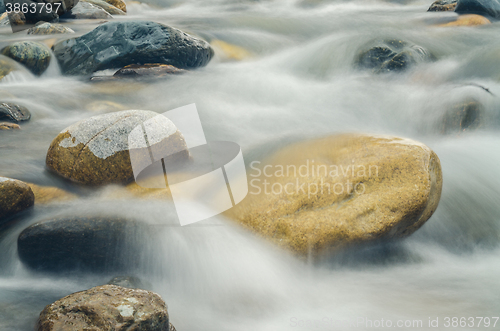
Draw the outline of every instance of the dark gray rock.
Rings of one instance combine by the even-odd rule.
[[[149,21],[130,21],[126,22],[110,22],[102,24],[92,31],[80,37],[61,41],[53,46],[54,53],[64,74],[88,74],[100,70],[114,68],[120,68],[132,64],[140,64],[155,63],[172,65],[178,68],[193,68],[206,65],[213,56],[213,51],[208,43],[169,26]]]
[[[432,3],[428,10],[429,11],[451,11],[455,10],[457,4],[457,0],[437,0],[433,3]]]
[[[61,18],[66,19],[111,19],[113,18],[110,14],[100,7],[91,4],[87,2],[79,2],[74,8],[67,12],[63,15],[61,15]]]
[[[0,119],[7,119],[14,122],[27,121],[31,118],[31,115],[28,109],[25,107],[11,103],[0,103]]]
[[[143,224],[127,219],[112,217],[94,216],[96,217],[66,217],[41,221],[26,228],[18,237],[18,253],[21,260],[24,264],[33,269],[53,272],[74,270],[107,271],[120,271],[136,267],[139,263],[139,258],[143,252],[141,243],[147,236],[148,228]]]
[[[9,45],[2,49],[2,54],[9,57],[22,64],[26,67],[33,73],[37,75],[41,75],[49,66],[51,56],[50,51],[44,44],[39,43],[31,41],[20,41]]]
[[[418,63],[428,61],[433,59],[433,57],[427,50],[420,46],[414,45],[404,41],[398,40],[386,40],[382,42],[375,43],[375,46],[370,48],[359,55],[355,62],[359,68],[370,69],[377,73],[390,72],[400,72],[405,70]]]
[[[476,14],[485,16],[496,19],[500,19],[500,0],[458,0],[457,5],[454,11],[459,14]]]

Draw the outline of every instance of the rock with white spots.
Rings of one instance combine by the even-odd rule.
[[[0,177],[0,226],[8,217],[17,213],[34,205],[34,195],[30,187],[25,183],[21,181],[4,177]]]
[[[149,124],[161,122],[161,126],[156,124],[154,132],[149,132],[149,143],[152,149],[164,155],[174,155],[179,159],[187,159],[189,155],[184,138],[172,122],[162,115],[151,111],[137,110],[127,110],[96,116],[78,122],[63,130],[52,142],[47,153],[46,162],[48,168],[62,176],[79,183],[93,185],[112,183],[122,183],[132,180],[134,176],[130,156],[130,149],[142,144],[133,140],[129,140],[130,133],[144,123]],[[144,155],[144,162],[149,162],[149,155]],[[144,135],[137,135],[138,139],[144,139]]]
[[[92,288],[88,290],[71,294],[47,306],[41,313],[36,327],[36,331],[44,331],[103,330],[126,330],[157,331],[170,331],[170,327],[167,306],[161,297],[157,293],[139,289],[131,289],[113,285],[104,285]]]

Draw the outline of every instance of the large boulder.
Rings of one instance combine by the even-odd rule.
[[[365,69],[370,69],[377,73],[392,72],[398,72],[406,70],[418,63],[428,61],[433,59],[433,56],[423,47],[400,40],[384,40],[370,43],[375,45],[360,53],[354,63],[360,68]]]
[[[188,158],[189,154],[183,137],[174,124],[163,116],[151,111],[135,110],[128,110],[100,115],[78,122],[63,130],[52,142],[47,153],[46,164],[49,169],[73,181],[85,184],[95,185],[111,183],[123,183],[133,179],[133,172],[129,149],[129,135],[133,129],[149,120],[154,121],[156,116],[161,116],[164,122],[162,132],[157,132],[161,137],[156,142],[151,142],[152,146],[157,146],[163,150],[163,155],[175,154],[180,158]]]
[[[396,137],[348,134],[327,137],[295,144],[285,148],[260,164],[251,164],[249,187],[249,194],[242,202],[226,212],[229,217],[271,241],[304,257],[322,255],[349,246],[409,236],[426,222],[436,209],[440,198],[442,183],[440,162],[436,154],[428,147],[416,141]]]
[[[100,25],[92,31],[80,37],[61,41],[53,46],[54,53],[60,64],[62,71],[66,74],[88,74],[100,70],[114,68],[120,68],[130,64],[139,64],[156,63],[172,65],[179,68],[192,68],[206,65],[213,56],[213,52],[208,43],[169,26],[149,21],[123,21],[121,22],[109,22]]]
[[[71,294],[47,306],[41,313],[36,327],[36,331],[72,331],[77,330],[110,331],[114,330],[169,331],[169,317],[166,304],[157,293],[139,289],[133,289],[112,285],[104,285],[92,288],[88,290]]]
[[[456,13],[461,14],[476,14],[489,17],[496,19],[500,19],[500,0],[458,0],[455,10]]]
[[[4,177],[0,177],[0,227],[6,219],[8,217],[26,209],[34,205],[35,197],[30,187],[25,183],[21,181]]]
[[[43,44],[31,41],[19,41],[11,44],[2,49],[2,54],[11,58],[27,67],[30,71],[37,75],[41,75],[48,67],[50,62],[51,55],[50,54],[50,50]]]
[[[22,262],[32,269],[51,272],[78,270],[103,272],[128,270],[137,266],[143,253],[142,241],[147,237],[148,228],[141,223],[129,219],[102,216],[74,217],[70,216],[40,221],[26,228],[18,237],[18,253]]]

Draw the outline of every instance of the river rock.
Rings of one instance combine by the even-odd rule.
[[[482,25],[489,24],[492,22],[483,16],[474,14],[465,14],[467,15],[462,15],[458,16],[456,20],[454,21],[438,25],[438,26],[443,27],[464,26],[477,26]]]
[[[19,3],[21,7],[24,6],[30,9],[23,13],[22,11],[14,12],[14,16],[10,15],[8,16],[16,19],[16,21],[21,20],[22,22],[23,18],[15,16],[19,14],[23,14],[24,20],[26,24],[35,24],[41,21],[48,22],[58,22],[60,16],[53,10],[49,10],[46,5],[43,1],[19,0],[9,0],[5,2],[9,2],[13,4]],[[11,25],[14,31],[15,32],[26,29],[30,26],[23,26],[23,24],[17,24],[21,22],[17,22],[16,24],[12,24],[13,22],[11,19]],[[34,7],[36,7],[36,10],[30,10]]]
[[[208,43],[169,26],[149,21],[124,21],[120,22],[108,22],[100,25],[92,31],[80,37],[61,41],[52,47],[64,74],[90,74],[96,71],[105,69],[118,68],[131,64],[138,64],[157,63],[171,65],[182,69],[203,66],[207,64],[213,56],[213,52]]]
[[[41,35],[60,34],[73,33],[75,32],[71,29],[60,24],[53,24],[45,22],[46,23],[41,24],[37,24],[36,26],[30,28],[27,32],[28,35]]]
[[[29,110],[25,107],[16,104],[10,103],[0,103],[0,120],[3,119],[7,119],[14,122],[28,121],[31,117]]]
[[[144,65],[128,65],[118,70],[113,76],[118,77],[126,77],[149,76],[153,76],[160,77],[168,75],[177,74],[182,74],[188,71],[181,69],[179,69],[171,65],[157,64],[146,64]]]
[[[126,5],[125,1],[121,0],[105,0],[106,2],[110,4],[126,13],[127,11]]]
[[[22,262],[32,269],[53,272],[77,270],[105,272],[126,270],[132,268],[137,267],[142,250],[141,240],[147,237],[147,227],[133,220],[115,217],[95,216],[82,217],[70,216],[40,221],[26,228],[18,237],[18,253]]]
[[[249,176],[249,193],[245,199],[225,214],[239,223],[282,247],[290,250],[303,257],[327,254],[346,247],[379,241],[407,237],[423,225],[437,208],[442,189],[442,176],[439,158],[429,147],[412,140],[389,136],[346,134],[327,137],[295,144],[285,148],[258,165],[250,165]]]
[[[69,11],[60,17],[66,19],[113,19],[112,15],[100,7],[99,7],[87,2],[79,2],[76,6]]]
[[[457,0],[436,0],[436,1],[432,3],[428,10],[429,11],[454,11],[457,4]]]
[[[18,124],[6,122],[0,122],[0,130],[7,130],[16,129],[20,129],[20,126]]]
[[[176,153],[178,158],[188,158],[189,154],[183,137],[171,121],[155,112],[139,110],[129,110],[100,115],[78,122],[65,129],[54,139],[49,148],[46,160],[47,167],[62,176],[79,183],[94,185],[110,183],[123,183],[133,179],[133,174],[129,151],[129,135],[134,128],[148,120],[156,122],[159,117],[163,119],[162,126],[162,132],[157,132],[156,140],[149,140],[153,148],[160,148],[164,156]]]
[[[6,76],[13,71],[18,70],[19,66],[16,62],[6,56],[0,55],[0,80],[4,78]]]
[[[0,177],[0,226],[4,222],[7,217],[13,215],[34,205],[34,195],[30,187],[25,183],[21,181],[4,177]]]
[[[48,68],[51,56],[48,48],[43,44],[31,41],[23,41],[19,42],[16,42],[7,46],[2,50],[2,54],[11,58],[25,66],[35,74],[40,75]]]
[[[443,118],[441,132],[444,133],[455,133],[474,130],[478,128],[483,123],[482,119],[484,116],[484,106],[476,99],[472,97],[468,97],[464,100],[454,105],[446,112]]]
[[[169,317],[166,304],[158,294],[140,289],[133,289],[111,285],[103,285],[69,295],[47,306],[41,313],[36,327],[36,331],[72,331],[76,330],[103,331],[119,330],[156,331],[169,331]]]
[[[427,50],[420,46],[411,44],[405,41],[397,40],[387,40],[382,42],[375,42],[376,45],[361,53],[358,57],[355,62],[358,67],[366,69],[370,69],[377,73],[390,72],[398,72],[403,71],[418,63],[431,60],[433,57]]]
[[[41,186],[31,183],[27,183],[33,191],[35,198],[35,203],[36,205],[49,203],[54,202],[69,201],[77,198],[77,196],[60,188],[48,186]]]
[[[454,11],[459,14],[476,14],[489,17],[496,19],[500,19],[500,0],[458,0],[457,5]]]
[[[101,0],[83,0],[81,1],[87,2],[91,4],[101,8],[107,12],[112,15],[127,15],[120,9],[119,9],[105,1]]]

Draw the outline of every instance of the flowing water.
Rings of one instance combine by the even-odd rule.
[[[208,66],[182,76],[149,82],[95,84],[80,78],[62,76],[54,62],[42,77],[17,72],[0,82],[1,101],[20,101],[32,111],[32,119],[19,130],[0,132],[0,175],[40,184],[62,187],[81,196],[77,201],[38,207],[23,215],[23,220],[0,235],[0,330],[31,330],[42,307],[68,294],[107,282],[112,275],[64,274],[48,275],[28,271],[16,257],[16,236],[29,224],[60,213],[80,215],[91,209],[132,216],[157,225],[160,240],[151,245],[150,252],[133,273],[150,283],[168,304],[171,321],[179,331],[200,330],[363,330],[378,329],[430,329],[429,320],[439,319],[438,329],[446,329],[446,317],[490,317],[491,328],[500,311],[500,248],[500,178],[498,174],[500,159],[500,23],[479,27],[442,28],[432,25],[452,20],[455,13],[427,13],[429,1],[353,1],[301,0],[252,1],[152,0],[149,4],[129,3],[126,20],[145,19],[166,23],[210,41],[217,39],[245,48],[250,55],[243,61],[226,62],[218,55]],[[208,140],[231,140],[241,145],[247,164],[287,143],[310,137],[343,132],[387,133],[412,138],[429,145],[440,157],[445,181],[439,209],[417,233],[400,243],[352,251],[327,261],[300,261],[217,216],[213,225],[183,227],[161,226],[171,209],[163,204],[103,199],[107,189],[91,190],[73,186],[45,171],[45,155],[51,141],[67,125],[100,113],[92,105],[105,100],[124,105],[124,109],[143,109],[162,112],[196,102]],[[353,68],[354,56],[372,39],[405,39],[428,49],[437,59],[401,74],[376,75]],[[485,106],[481,127],[467,132],[442,133],[442,117],[450,105],[471,96]],[[0,32],[1,45],[14,40],[40,40],[42,36],[29,36],[3,28]],[[78,34],[91,30],[96,23],[68,23]],[[486,329],[476,323],[460,329]]]

